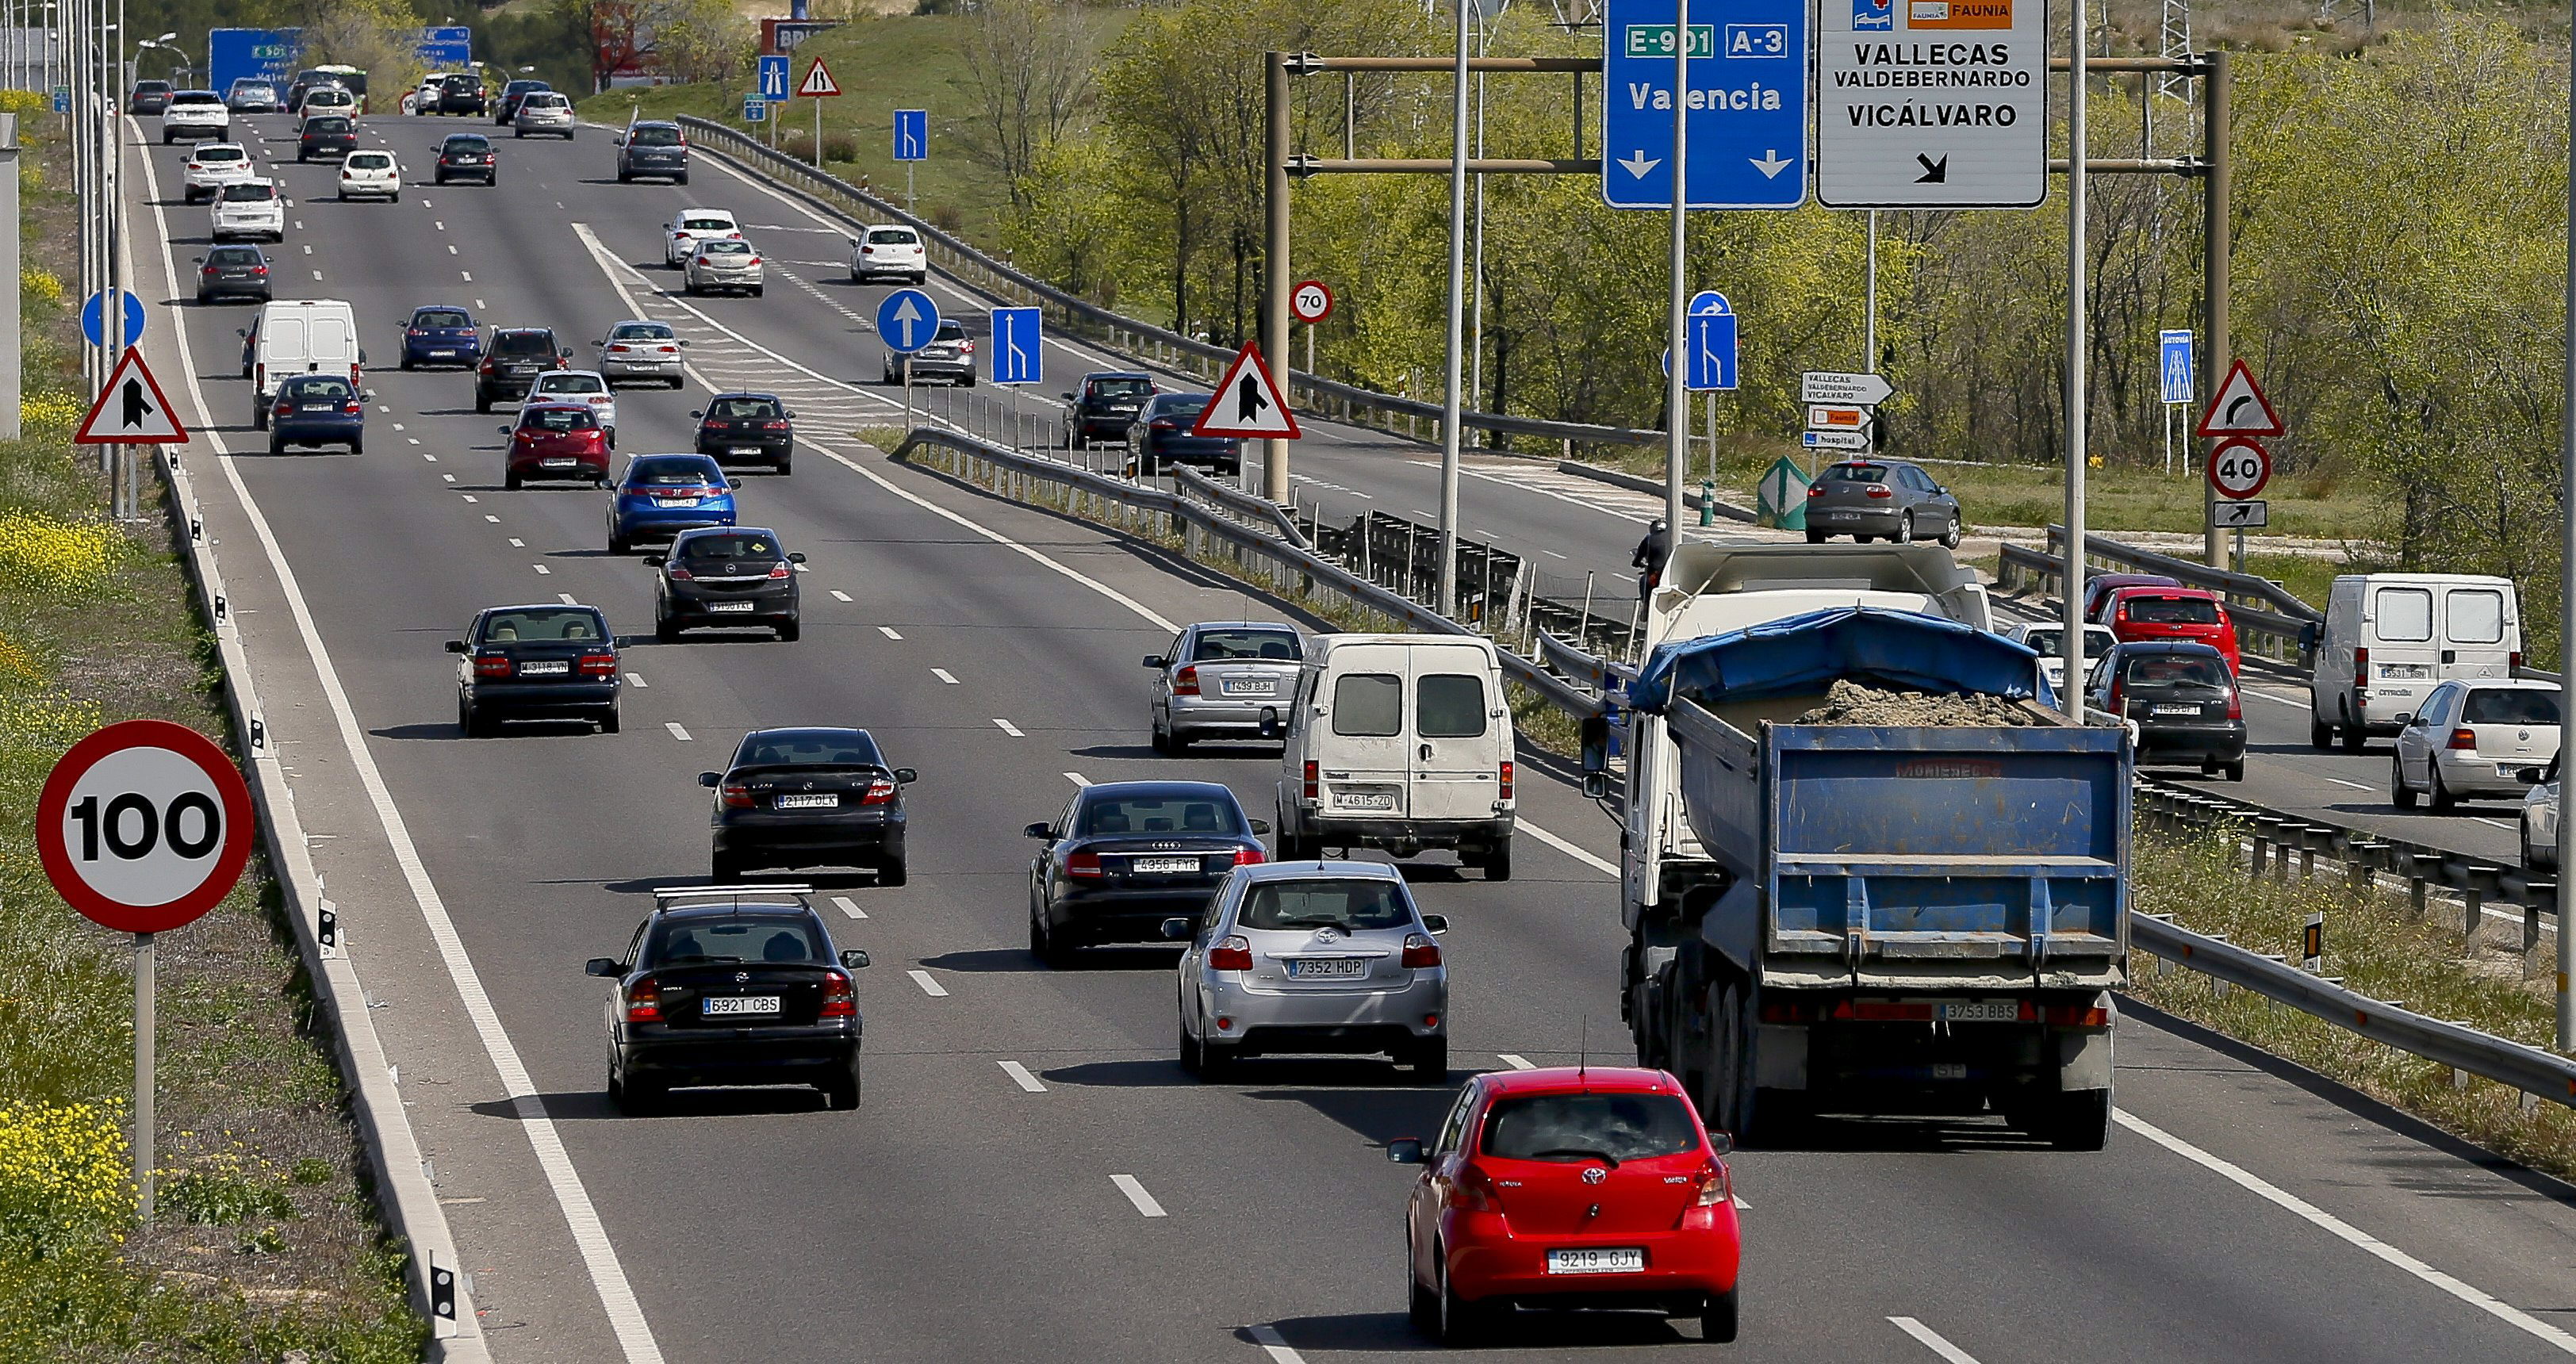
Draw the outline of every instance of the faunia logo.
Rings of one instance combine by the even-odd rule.
[[[1853,30],[1858,31],[1892,31],[1894,27],[1893,20],[1893,0],[1853,0]]]

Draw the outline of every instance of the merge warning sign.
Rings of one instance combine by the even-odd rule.
[[[1818,201],[1832,207],[2012,208],[2037,206],[2045,198],[2047,175],[2047,6],[2043,0],[1823,0],[1819,32],[1817,184]]]

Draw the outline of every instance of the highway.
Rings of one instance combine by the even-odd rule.
[[[1231,585],[1090,526],[1028,511],[895,463],[842,433],[899,417],[866,318],[879,291],[846,285],[839,234],[705,160],[690,188],[614,184],[605,137],[502,143],[502,187],[410,185],[399,205],[330,202],[331,166],[295,166],[284,118],[249,119],[292,197],[279,294],[350,299],[379,363],[412,306],[463,301],[486,323],[554,326],[577,353],[624,316],[671,319],[692,340],[690,389],[621,393],[621,451],[684,448],[707,384],[758,383],[792,398],[804,447],[792,480],[745,474],[742,514],[808,554],[803,641],[650,640],[648,569],[604,553],[600,492],[501,489],[498,417],[472,413],[468,375],[373,369],[368,454],[266,454],[235,361],[250,309],[178,303],[204,213],[176,202],[182,148],[132,147],[139,279],[159,318],[145,348],[184,415],[212,426],[188,452],[301,813],[470,1269],[490,1348],[507,1360],[1383,1360],[1421,1352],[1405,1321],[1399,1212],[1410,1177],[1380,1147],[1434,1127],[1449,1090],[1403,1084],[1379,1063],[1249,1062],[1230,1083],[1201,1086],[1175,1065],[1170,952],[1138,948],[1051,972],[1024,951],[1026,824],[1055,814],[1078,782],[1178,773],[1226,781],[1265,815],[1277,759],[1256,746],[1159,759],[1146,748],[1144,656],[1189,620],[1279,614]],[[2103,1154],[2055,1154],[1983,1122],[1835,1124],[1813,1149],[1742,1154],[1745,1360],[2529,1361],[2576,1355],[2576,1205],[2566,1191],[2243,1050],[2137,1015],[2121,1023],[2120,1124]],[[751,726],[859,723],[911,767],[911,885],[817,878],[842,946],[866,947],[867,1095],[858,1113],[826,1113],[802,1090],[688,1093],[667,1116],[624,1118],[605,1102],[600,987],[581,962],[620,949],[658,885],[706,875],[706,794],[692,780]],[[1452,917],[1453,1071],[1628,1057],[1616,1009],[1615,829],[1599,811],[1530,763],[1517,879],[1492,886],[1432,856],[1408,873],[1426,910]],[[446,640],[481,606],[566,597],[601,606],[628,639],[625,731],[459,736]],[[658,223],[692,203],[736,208],[777,271],[766,299],[683,300],[659,260]],[[1533,1319],[1493,1359],[1717,1356],[1688,1330],[1647,1318]],[[1610,512],[1473,481],[1470,521],[1623,564],[1633,531]],[[1299,453],[1308,474],[1413,513],[1432,477],[1420,448],[1328,429]],[[416,167],[454,121],[373,118],[367,132]]]

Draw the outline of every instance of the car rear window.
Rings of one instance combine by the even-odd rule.
[[[1159,417],[1194,418],[1206,408],[1211,395],[1195,394],[1191,395],[1170,395],[1155,399],[1151,408],[1151,415]]]
[[[701,560],[720,559],[776,559],[782,556],[775,538],[761,533],[724,533],[690,537],[683,542],[684,557]]]
[[[550,333],[542,332],[503,332],[496,335],[493,345],[494,352],[500,355],[523,356],[531,355],[551,356],[557,348]]]
[[[1481,736],[1487,730],[1484,679],[1473,675],[1436,674],[1422,676],[1416,679],[1416,724],[1422,738],[1457,738]]]
[[[241,147],[225,145],[202,147],[194,153],[194,159],[203,164],[238,161],[245,158],[247,152]]]
[[[2405,642],[2429,641],[2433,634],[2432,592],[2423,588],[2384,588],[2374,594],[2373,604],[2378,637],[2383,640]]]
[[[781,405],[774,399],[728,398],[715,400],[708,410],[710,416],[728,419],[779,417],[782,413]]]
[[[2130,659],[2124,674],[2126,682],[2133,686],[2196,686],[2224,688],[2230,684],[2225,663],[2220,659],[2203,655],[2152,655]]]
[[[323,376],[298,376],[286,380],[281,384],[279,396],[296,399],[347,399],[355,396],[355,390],[345,379]]]
[[[598,612],[585,608],[521,608],[494,612],[485,618],[483,640],[487,642],[591,640],[609,638],[604,618]]]
[[[387,152],[354,152],[349,156],[344,164],[353,168],[366,169],[388,169],[394,164],[392,156]]]
[[[645,966],[666,967],[694,964],[759,963],[811,964],[829,961],[827,946],[818,926],[808,915],[744,915],[719,919],[707,918],[663,919],[647,942]]]
[[[732,231],[735,225],[728,219],[708,217],[684,217],[680,223],[682,229],[690,231]]]
[[[629,484],[695,484],[711,482],[721,483],[722,477],[709,462],[699,459],[680,457],[642,458],[631,461],[625,478]]]
[[[628,134],[629,145],[644,147],[672,147],[681,145],[682,139],[678,129],[665,126],[638,126]]]
[[[667,324],[639,322],[620,324],[609,333],[608,339],[612,341],[663,340],[674,339],[675,331]]]
[[[1822,474],[1823,481],[1869,484],[1878,484],[1886,482],[1889,474],[1888,468],[1881,465],[1845,464],[1828,467]]]
[[[212,92],[200,91],[176,92],[171,99],[171,104],[175,106],[184,105],[212,105],[221,103],[221,99]]]
[[[305,128],[306,133],[331,134],[338,134],[350,132],[353,126],[350,119],[336,115],[312,117],[306,121]]]
[[[1075,833],[1080,836],[1135,834],[1174,834],[1239,835],[1247,832],[1238,808],[1230,801],[1201,796],[1105,796],[1086,801],[1077,817]]]
[[[1246,890],[1237,919],[1239,926],[1260,930],[1286,930],[1331,927],[1347,931],[1388,929],[1412,925],[1415,915],[1396,882],[1372,878],[1334,878],[1261,883]]]
[[[459,328],[473,325],[469,315],[461,310],[446,310],[434,309],[421,311],[415,315],[414,326],[422,328]]]
[[[487,152],[491,149],[489,139],[479,135],[457,135],[449,138],[444,145],[446,153],[474,153]]]
[[[2501,642],[2504,628],[2502,593],[2485,589],[2454,589],[2447,594],[2445,603],[2448,621],[2448,636],[2452,643],[2489,644]]]
[[[1104,398],[1141,397],[1152,395],[1155,386],[1151,380],[1138,377],[1122,377],[1091,380],[1088,390],[1093,397]]]
[[[588,408],[546,407],[529,410],[522,416],[521,429],[534,429],[552,432],[566,432],[597,429],[597,420]]]
[[[268,202],[276,196],[274,186],[266,184],[234,184],[222,187],[221,196],[225,202]]]
[[[749,254],[752,249],[749,243],[735,239],[725,239],[703,243],[699,248],[702,254],[718,255]]]
[[[1192,661],[1263,659],[1275,661],[1294,661],[1300,657],[1298,637],[1292,632],[1281,630],[1222,629],[1200,631],[1194,646]]]
[[[1689,1152],[1699,1147],[1699,1137],[1683,1099],[1669,1094],[1594,1094],[1509,1095],[1494,1104],[1483,1125],[1482,1153],[1500,1159],[1573,1161],[1596,1158],[1617,1162]]]
[[[567,102],[564,96],[556,93],[542,91],[526,96],[522,102],[522,108],[563,108]]]
[[[556,373],[541,376],[538,382],[539,391],[548,394],[594,394],[607,391],[605,382],[599,375],[587,373]]]
[[[918,235],[909,228],[872,228],[867,235],[867,240],[873,244],[900,245],[918,245]]]
[[[2471,690],[2464,705],[2461,724],[2559,725],[2561,716],[2559,696],[2552,692],[2519,688],[2489,688]]]
[[[1353,673],[1336,680],[1332,714],[1332,729],[1336,735],[1356,737],[1389,737],[1401,733],[1402,679],[1394,674]]]
[[[137,82],[135,86],[135,92],[144,94],[165,93],[170,90],[169,83],[162,81],[147,80]]]
[[[734,759],[734,766],[795,765],[884,766],[881,752],[870,734],[860,730],[809,729],[773,731],[748,737]]]
[[[2198,597],[2131,597],[2121,605],[2132,623],[2158,625],[2219,625],[2223,619],[2216,601]]]
[[[218,266],[245,266],[263,263],[264,257],[257,247],[227,246],[210,249],[207,259],[207,263]]]

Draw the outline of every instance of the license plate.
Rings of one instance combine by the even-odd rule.
[[[714,612],[735,612],[748,613],[754,609],[755,603],[747,601],[711,602],[707,608]]]
[[[2389,664],[2380,666],[2379,677],[2390,679],[2423,680],[2429,679],[2431,675],[2430,665],[2410,664]]]
[[[1287,964],[1290,977],[1298,979],[1355,979],[1365,977],[1368,969],[1368,960],[1363,958],[1298,958],[1289,960]]]
[[[781,1009],[781,996],[742,996],[738,997],[707,997],[702,1000],[702,1016],[777,1014]]]
[[[1134,872],[1147,874],[1195,873],[1201,869],[1200,859],[1193,857],[1149,857],[1134,859],[1130,866]]]
[[[1642,1248],[1606,1248],[1602,1249],[1551,1249],[1547,1256],[1547,1271],[1552,1274],[1589,1274],[1642,1272],[1645,1266]]]
[[[762,453],[761,447],[730,447],[728,452],[733,455],[740,456],[752,456]]]
[[[1953,1002],[1943,1005],[1940,1012],[1945,1020],[1955,1022],[2017,1022],[2020,1016],[2019,1004],[2014,1000]]]
[[[1394,811],[1396,798],[1392,792],[1336,792],[1334,798],[1336,805],[1342,809],[1373,811]]]
[[[837,808],[839,801],[838,795],[833,793],[814,794],[783,794],[775,797],[774,808],[785,809],[820,808]]]
[[[2161,703],[2153,706],[2151,713],[2157,715],[2180,716],[2198,716],[2201,712],[2201,706],[2195,703]]]
[[[569,662],[562,660],[552,661],[523,661],[518,666],[519,675],[563,675],[569,673]]]
[[[451,358],[457,353],[452,347],[443,349],[432,349],[427,352],[431,357]]]
[[[698,499],[692,498],[655,498],[654,507],[662,509],[687,508],[695,508],[698,504]]]
[[[1226,680],[1221,683],[1222,693],[1229,695],[1262,696],[1276,696],[1277,684],[1274,679],[1246,679],[1242,680]]]
[[[576,467],[579,461],[568,458],[549,458],[541,461],[541,467],[549,468]]]

